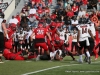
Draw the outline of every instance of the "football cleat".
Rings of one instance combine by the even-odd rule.
[[[81,59],[76,60],[80,63],[83,63],[83,60]]]

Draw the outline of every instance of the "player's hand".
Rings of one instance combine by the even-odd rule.
[[[79,43],[77,43],[78,47],[81,47]]]
[[[8,41],[10,39],[7,33],[6,38]]]

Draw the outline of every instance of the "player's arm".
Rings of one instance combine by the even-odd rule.
[[[77,39],[77,43],[79,43],[80,34],[80,30],[78,30]]]
[[[56,33],[59,37],[60,35],[60,34],[56,29]]]
[[[6,26],[4,22],[2,22],[2,27],[4,32],[4,36],[5,35],[7,39],[9,39]]]
[[[95,30],[100,31],[100,27],[98,27],[95,25],[94,24]]]
[[[31,37],[35,36],[35,35],[34,31],[30,36],[30,40],[33,41],[33,38]]]
[[[69,43],[70,37],[68,34],[68,42],[66,43]]]
[[[47,31],[46,34],[48,37],[51,42],[52,40],[50,35]]]

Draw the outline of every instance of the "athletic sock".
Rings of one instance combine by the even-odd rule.
[[[82,55],[78,56],[81,58],[78,59],[83,60]]]
[[[86,53],[87,57],[90,57],[90,54],[88,50]]]

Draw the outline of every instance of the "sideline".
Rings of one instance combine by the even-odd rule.
[[[28,75],[37,73],[49,70],[62,67],[68,66],[81,65],[83,64],[72,64],[70,65],[65,65],[57,66],[53,67],[40,70],[36,71],[23,74],[21,75]],[[94,63],[99,63],[100,61],[96,61],[98,62],[91,62]],[[87,62],[86,64],[88,64]]]

